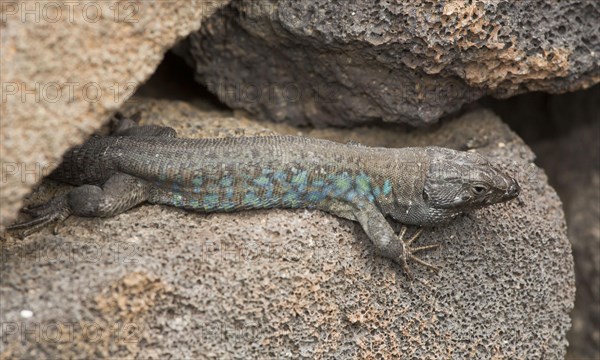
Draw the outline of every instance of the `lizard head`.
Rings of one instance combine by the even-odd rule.
[[[423,199],[431,208],[451,210],[461,212],[515,199],[520,193],[520,188],[516,180],[501,171],[479,154],[468,152],[458,151],[442,148],[431,147],[427,150],[431,160],[428,175],[425,181],[423,193]]]

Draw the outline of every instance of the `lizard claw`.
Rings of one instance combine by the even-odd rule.
[[[28,221],[11,225],[7,227],[7,231],[15,231],[19,233],[19,237],[23,238],[29,235],[50,223],[56,223],[52,233],[57,234],[58,224],[67,219],[71,214],[71,210],[66,201],[65,195],[54,199],[45,204],[33,207],[24,207],[21,211],[31,216],[33,218]]]
[[[413,255],[417,252],[434,249],[440,247],[442,244],[423,245],[425,246],[413,247],[411,246],[414,241],[419,238],[423,231],[423,228],[418,229],[416,233],[412,237],[408,239],[404,239],[407,229],[406,225],[402,227],[398,236],[400,240],[404,243],[405,247],[405,251],[406,257],[401,258],[400,262],[403,269],[409,278],[412,279],[413,277],[412,273],[409,270],[407,263],[407,258],[420,264],[430,269],[435,271],[439,271],[441,269],[439,267],[423,260],[415,255]]]

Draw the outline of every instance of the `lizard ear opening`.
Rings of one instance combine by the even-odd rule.
[[[427,201],[429,199],[429,195],[427,193],[425,189],[424,189],[422,193],[422,196],[425,201]]]

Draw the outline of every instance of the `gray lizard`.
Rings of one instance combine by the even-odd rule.
[[[407,261],[411,259],[426,266],[435,267],[415,256],[415,252],[433,248],[438,245],[412,247],[412,242],[420,235],[423,226],[429,226],[449,221],[466,211],[510,200],[518,196],[520,189],[516,181],[493,166],[479,154],[437,147],[379,148],[294,136],[272,136],[210,139],[177,139],[175,129],[158,126],[138,126],[133,120],[121,118],[116,132],[108,137],[94,136],[83,144],[67,151],[62,164],[49,176],[53,179],[79,186],[39,207],[23,209],[32,216],[32,220],[8,228],[26,235],[51,222],[60,223],[72,214],[87,217],[111,217],[144,202],[207,212],[228,212],[255,209],[278,208],[306,208],[322,210],[343,218],[358,221],[381,255],[398,262],[410,278]],[[414,237],[404,240],[405,226],[398,236],[385,217],[390,217],[404,225],[415,225],[421,227]]]

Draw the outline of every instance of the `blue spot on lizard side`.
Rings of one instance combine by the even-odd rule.
[[[345,199],[350,202],[352,202],[356,197],[358,195],[356,191],[352,190],[349,190],[345,195]]]
[[[275,171],[273,175],[273,179],[281,182],[284,181],[286,181],[287,177],[287,175],[285,171],[277,170],[279,171]]]
[[[304,170],[296,174],[292,177],[291,182],[292,185],[296,186],[298,192],[305,192],[306,190],[307,183],[308,177],[308,172]]]
[[[352,186],[352,182],[349,175],[345,172],[341,174],[330,175],[328,178],[334,186],[334,190],[333,192],[334,196],[340,196],[350,190]]]
[[[222,178],[219,183],[221,187],[231,187],[233,184],[233,178],[229,176],[226,176]]]
[[[201,187],[203,183],[203,179],[202,176],[198,176],[192,179],[193,191],[196,195],[197,194],[201,192]]]
[[[326,194],[320,191],[309,191],[306,196],[306,200],[310,203],[316,203],[320,202],[326,198]]]
[[[172,193],[172,197],[173,205],[176,206],[183,206],[183,198],[181,194],[176,193]]]
[[[383,187],[383,194],[384,196],[388,196],[392,191],[392,185],[390,180],[388,179],[387,178],[384,182]]]
[[[321,188],[325,186],[325,182],[322,180],[316,180],[312,182],[312,186],[317,188]]]
[[[289,207],[295,207],[299,206],[301,202],[300,201],[298,194],[295,192],[290,191],[283,195],[283,202],[284,206]]]
[[[227,200],[231,200],[234,196],[234,188],[232,187],[227,187],[225,191],[225,197]]]
[[[245,206],[252,207],[256,207],[260,205],[260,199],[252,192],[250,192],[246,194],[243,200],[243,205]]]
[[[379,186],[375,186],[373,189],[373,194],[375,197],[379,197],[381,193],[381,188]]]
[[[219,204],[219,198],[218,194],[209,194],[205,196],[204,196],[203,200],[204,206],[207,210],[211,210],[217,208]]]
[[[258,186],[265,187],[269,186],[271,183],[269,178],[265,176],[262,176],[254,180],[253,183]]]
[[[364,196],[368,195],[370,193],[371,189],[371,183],[370,179],[366,174],[362,173],[356,177],[355,182],[355,188],[358,193]]]

